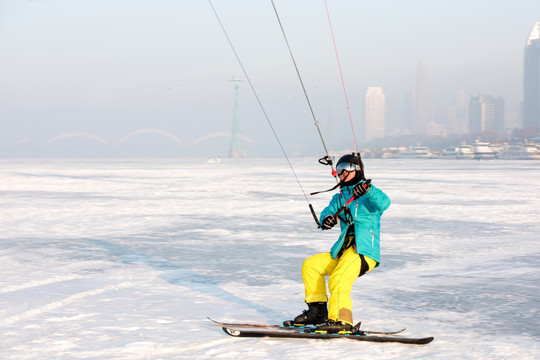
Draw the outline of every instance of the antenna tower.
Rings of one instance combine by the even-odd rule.
[[[230,80],[234,83],[235,93],[234,111],[233,118],[232,130],[230,148],[229,153],[229,157],[234,158],[247,157],[247,153],[246,151],[244,142],[241,137],[241,133],[239,123],[239,87],[239,83],[245,81],[239,77],[234,77]]]

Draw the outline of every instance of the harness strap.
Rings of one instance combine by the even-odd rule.
[[[335,189],[341,185],[341,182],[340,182],[333,187],[327,190],[315,192],[309,194],[310,196],[314,195],[327,192],[335,190]]]
[[[359,277],[360,277],[369,271],[369,265],[365,259],[364,255],[363,254],[359,254],[359,255],[361,262],[361,267]]]

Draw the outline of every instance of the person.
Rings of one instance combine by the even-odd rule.
[[[340,180],[340,192],[334,195],[328,205],[321,213],[322,229],[329,230],[340,222],[341,234],[329,252],[316,254],[306,259],[302,266],[302,276],[305,288],[305,300],[309,310],[305,310],[293,320],[284,321],[284,326],[316,324],[317,330],[331,333],[352,331],[353,327],[352,302],[350,296],[355,279],[378,267],[380,263],[380,217],[390,205],[390,200],[386,194],[365,179],[360,155],[349,154],[341,157],[336,164],[336,170]],[[328,283],[331,298],[327,298],[325,276],[329,276]],[[355,199],[342,209],[345,202],[351,198]]]

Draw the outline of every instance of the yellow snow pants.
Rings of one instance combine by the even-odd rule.
[[[350,295],[354,281],[359,277],[362,269],[362,261],[360,255],[356,251],[354,247],[349,247],[339,258],[333,259],[329,253],[320,253],[310,257],[305,260],[302,267],[302,275],[305,288],[305,303],[320,302],[328,302],[329,311],[328,318],[337,321],[341,321],[353,325],[352,310],[352,303]],[[363,270],[368,273],[376,266],[377,262],[369,257],[363,256],[368,267]],[[329,301],[327,296],[325,276],[329,276],[328,284],[329,290],[331,295]]]

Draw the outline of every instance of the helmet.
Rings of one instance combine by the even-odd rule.
[[[354,178],[346,182],[340,182],[340,187],[349,186],[357,183],[364,179],[363,168],[363,164],[360,157],[356,155],[352,154],[348,154],[341,157],[338,161],[336,165],[336,170],[338,175],[340,175],[345,171],[351,172],[356,171]]]
[[[343,156],[338,160],[338,161],[336,165],[336,170],[338,175],[340,175],[345,171],[351,172],[352,171],[362,171],[360,163],[361,164],[360,160],[356,155],[348,154]]]

